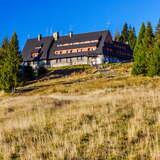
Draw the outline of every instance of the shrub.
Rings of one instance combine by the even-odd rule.
[[[40,77],[46,74],[47,73],[47,69],[44,67],[42,66],[38,68],[38,77]]]
[[[23,69],[23,77],[22,75],[23,79],[22,77],[23,81],[29,81],[34,79],[34,71],[32,67],[30,66],[24,66]]]

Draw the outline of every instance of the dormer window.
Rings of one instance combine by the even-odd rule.
[[[35,47],[35,49],[41,49],[41,45],[40,47]]]
[[[31,57],[34,58],[38,57],[39,53],[33,53],[32,52]]]
[[[37,46],[32,50],[31,55],[31,57],[34,58],[38,57],[41,52],[42,54],[42,48],[43,44],[39,45],[41,46]]]

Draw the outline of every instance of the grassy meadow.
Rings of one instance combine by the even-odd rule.
[[[160,77],[153,78],[140,76],[137,77],[131,76],[131,68],[132,64],[112,64],[104,66],[99,71],[90,67],[71,67],[51,69],[49,75],[39,80],[35,81],[18,88],[15,94],[11,95],[0,93],[0,160],[159,160],[160,158]]]

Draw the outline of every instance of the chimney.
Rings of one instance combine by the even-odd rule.
[[[54,32],[53,35],[54,40],[57,41],[59,37],[59,32]]]
[[[73,32],[69,32],[69,37],[72,38],[73,36]]]
[[[38,36],[38,40],[39,42],[42,38],[42,35],[40,33]]]

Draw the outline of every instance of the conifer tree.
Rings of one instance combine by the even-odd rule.
[[[138,37],[135,48],[134,49],[134,65],[133,63],[132,73],[136,75],[142,74],[146,74],[147,70],[146,69],[146,53],[144,49],[144,40],[145,32],[146,28],[144,23],[142,23],[140,31]]]
[[[146,61],[147,75],[151,75],[150,72],[150,71],[152,67],[150,66],[153,66],[153,61],[155,61],[153,53],[154,43],[154,36],[152,26],[150,22],[148,22],[146,28],[144,36],[144,45],[143,49],[146,53]]]
[[[128,25],[129,24],[125,23],[122,30],[121,35],[119,40],[124,43],[128,43],[129,32],[128,29]]]
[[[9,47],[9,43],[7,38],[4,38],[2,42],[1,50],[0,53],[1,51],[0,64],[3,60],[3,59],[5,56],[4,50],[8,48]]]
[[[115,33],[114,40],[117,41],[119,41],[120,37],[120,33],[118,31],[116,32]]]
[[[144,23],[142,23],[139,34],[138,36],[136,45],[141,44],[143,44],[144,35],[145,33],[145,29],[146,27]]]
[[[19,54],[19,48],[18,39],[16,33],[14,33],[9,43],[5,38],[2,45],[2,54],[4,55],[2,59],[3,59],[3,61],[0,68],[0,81],[1,89],[2,89],[6,91],[11,91],[13,92],[17,84],[18,79],[19,63],[20,65]]]
[[[137,38],[136,35],[134,26],[133,29],[130,25],[129,31],[128,42],[132,50],[134,50],[134,49],[136,42]]]
[[[4,38],[2,42],[2,48],[5,49],[9,46],[9,42],[7,38]]]
[[[5,49],[3,48],[1,48],[1,53],[3,54],[1,63],[0,72],[0,89],[4,90],[5,91],[10,91],[11,87],[10,81],[11,79],[11,70],[10,72],[11,68],[11,65],[9,65],[8,57],[10,53],[9,45],[7,46],[6,44]]]
[[[148,63],[147,70],[147,75],[150,76],[160,75],[160,46],[159,42],[156,42],[154,48],[153,47],[153,52],[154,53],[150,54],[150,56]]]
[[[20,59],[19,52],[20,54],[19,49],[19,43],[18,38],[16,33],[15,32],[11,38],[10,43],[10,52],[11,56],[10,59],[11,57],[10,62],[12,63],[10,63],[12,67],[12,75],[13,79],[12,79],[13,81],[12,87],[13,91],[15,86],[16,87],[18,79],[18,75],[20,62]]]
[[[146,28],[144,36],[144,47],[146,47],[148,49],[153,48],[154,38],[153,30],[152,26],[150,22],[148,22]]]
[[[155,37],[155,41],[159,40],[160,38],[160,18],[159,20],[156,28]]]
[[[154,47],[152,50],[152,51],[148,59],[148,74],[149,76],[160,75],[160,19],[158,23],[159,24],[157,24],[155,36]]]

